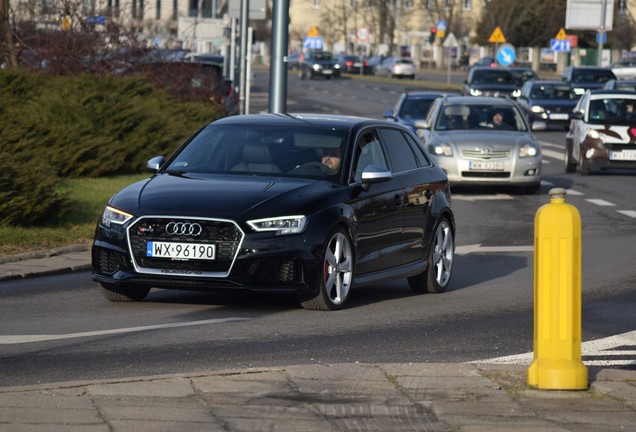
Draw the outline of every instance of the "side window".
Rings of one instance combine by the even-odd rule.
[[[379,137],[376,131],[374,130],[362,134],[357,140],[355,150],[352,174],[353,178],[351,180],[355,182],[361,182],[362,173],[367,166],[374,165],[381,168],[388,169],[388,165],[381,146]]]
[[[419,166],[422,167],[426,167],[431,165],[429,158],[426,154],[421,144],[421,141],[417,141],[413,139],[410,135],[405,135],[407,140],[410,145],[412,149]]]
[[[417,164],[410,146],[401,132],[393,129],[380,129],[380,135],[381,135],[391,163],[393,173],[397,173],[412,170],[417,168]]]

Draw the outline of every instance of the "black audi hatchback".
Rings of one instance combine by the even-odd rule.
[[[355,285],[406,278],[415,292],[442,292],[448,287],[453,266],[455,225],[447,177],[425,150],[411,130],[396,123],[354,117],[307,114],[266,114],[229,117],[210,123],[197,132],[169,158],[155,157],[147,163],[155,175],[122,189],[110,199],[98,223],[92,251],[93,279],[101,284],[103,296],[112,301],[142,301],[152,288],[191,290],[246,290],[295,293],[305,309],[341,310]]]

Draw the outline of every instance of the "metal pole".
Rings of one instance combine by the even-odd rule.
[[[241,42],[240,47],[240,89],[239,98],[240,114],[245,114],[246,75],[247,39],[247,31],[249,19],[249,0],[241,0],[241,10],[240,33],[240,38]]]
[[[249,26],[248,31],[248,40],[246,58],[247,58],[246,73],[246,83],[245,106],[245,114],[250,114],[249,103],[250,99],[251,75],[251,57],[252,49],[251,51],[253,36],[253,28]]]
[[[272,23],[271,61],[270,68],[270,87],[268,111],[271,113],[287,113],[286,101],[287,95],[287,73],[288,33],[289,11],[289,0],[273,0]]]
[[[607,0],[601,0],[601,22],[599,30],[598,66],[602,66],[602,61],[603,41],[605,33],[606,16],[606,12]]]

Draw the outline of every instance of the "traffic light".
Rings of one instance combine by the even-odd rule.
[[[437,33],[437,31],[436,27],[432,27],[430,30],[429,41],[431,44],[435,42],[436,37]]]

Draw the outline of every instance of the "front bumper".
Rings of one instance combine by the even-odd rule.
[[[208,238],[197,238],[198,244],[216,244],[218,254],[215,260],[183,259],[148,257],[145,252],[146,244],[151,241],[166,241],[193,242],[192,238],[169,237],[158,231],[147,233],[148,228],[138,219],[131,224],[131,229],[98,227],[92,250],[93,280],[104,284],[138,286],[169,289],[198,290],[243,289],[258,291],[298,292],[313,290],[316,284],[311,282],[318,280],[318,266],[322,244],[308,244],[305,234],[277,236],[269,232],[242,234],[232,222],[223,221],[224,225]],[[218,222],[206,220],[207,223]]]
[[[488,161],[476,159],[471,159],[463,157],[437,157],[438,163],[446,173],[451,184],[481,184],[502,185],[529,186],[538,184],[541,179],[541,157],[493,159]]]
[[[587,163],[591,166],[603,169],[622,169],[629,170],[636,169],[636,142],[632,143],[605,143],[601,140],[592,138],[588,136],[583,142],[580,149],[581,155]]]

